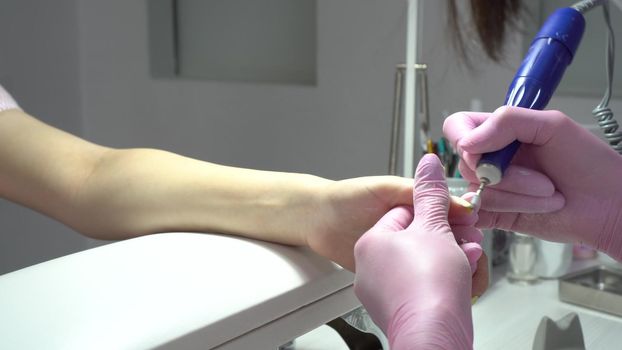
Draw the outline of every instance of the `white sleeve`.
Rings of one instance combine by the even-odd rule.
[[[4,111],[5,110],[19,108],[18,104],[16,102],[10,94],[0,85],[0,112]]]

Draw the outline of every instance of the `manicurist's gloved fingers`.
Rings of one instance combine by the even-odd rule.
[[[472,169],[464,160],[465,159],[461,159],[458,165],[458,169],[462,177],[467,180],[471,183],[478,184],[479,180],[475,172],[475,168],[476,164]]]
[[[476,297],[480,297],[487,290],[489,281],[488,258],[484,252],[480,257],[477,262],[477,266],[472,279],[472,296]]]
[[[477,228],[473,226],[467,225],[452,225],[451,229],[454,235],[455,239],[458,244],[469,243],[467,242],[481,243],[483,239],[483,235],[481,231]]]
[[[501,212],[491,212],[484,210],[480,210],[480,214],[478,222],[477,221],[476,226],[483,229],[486,228],[496,228],[506,230],[511,230],[521,214],[509,212],[505,213]]]
[[[481,209],[486,211],[507,212],[532,213],[532,214],[543,213],[549,213],[557,211],[561,209],[565,206],[565,198],[560,192],[554,192],[551,196],[545,197],[539,197],[519,194],[498,190],[489,186],[481,195]],[[466,197],[473,196],[472,192],[464,196]],[[481,211],[477,214],[481,216]],[[474,185],[472,189],[474,190]]]
[[[490,115],[489,113],[473,112],[458,112],[446,118],[443,127],[443,132],[450,142],[452,146],[458,153],[460,157],[464,159],[463,151],[460,147],[460,142],[464,135],[470,134],[472,130],[478,127],[488,119]]]
[[[415,179],[413,203],[414,209],[414,218],[411,226],[415,225],[429,231],[435,231],[448,228],[448,223],[449,195],[442,165],[438,157],[432,154],[426,154],[421,159],[416,170]]]
[[[556,129],[564,119],[560,113],[555,111],[543,111],[538,117],[532,113],[520,113],[528,110],[518,107],[503,106],[498,109],[480,125],[469,133],[464,135],[458,142],[457,147],[469,153],[478,154],[499,150],[514,141],[517,140],[523,143],[536,145],[540,146],[544,145],[555,135]],[[546,114],[550,114],[543,118]],[[511,119],[508,115],[512,115]]]
[[[476,243],[466,243],[459,245],[467,257],[473,275],[472,280],[472,289],[471,293],[472,297],[479,297],[485,292],[488,287],[489,274],[488,267],[488,259],[481,246]]]
[[[471,273],[474,274],[477,269],[477,263],[483,253],[482,247],[477,243],[464,243],[459,245],[467,257],[469,264],[471,268]]]
[[[511,164],[506,170],[502,180],[499,184],[491,185],[487,187],[510,192],[538,197],[548,197],[554,194],[555,187],[551,180],[545,175],[535,170],[518,165]],[[465,162],[459,162],[459,169],[462,176],[471,183],[479,185],[479,180],[476,175],[474,170],[468,167]]]
[[[384,231],[395,232],[403,230],[411,224],[413,217],[413,211],[412,207],[402,206],[392,208],[392,209],[383,216],[373,227],[370,231]]]

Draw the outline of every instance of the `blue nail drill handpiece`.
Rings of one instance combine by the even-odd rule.
[[[582,37],[585,27],[585,21],[583,15],[577,10],[573,8],[562,8],[557,10],[549,17],[533,40],[529,49],[509,88],[504,105],[540,110],[545,108],[562,78],[565,69],[570,64]],[[520,141],[515,141],[504,148],[494,152],[483,154],[476,170],[476,174],[481,183],[478,196],[485,185],[500,183],[503,174],[520,146]]]

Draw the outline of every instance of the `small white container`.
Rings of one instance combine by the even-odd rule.
[[[509,251],[509,264],[507,274],[508,281],[515,284],[528,285],[533,284],[538,282],[538,276],[535,270],[538,256],[536,239],[531,236],[514,232],[511,235],[511,241]]]
[[[542,278],[557,278],[566,274],[572,262],[573,251],[573,245],[571,244],[553,242],[537,239],[538,257],[536,267],[536,274]]]

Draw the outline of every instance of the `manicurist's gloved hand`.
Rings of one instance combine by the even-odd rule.
[[[516,140],[523,143],[500,184],[485,189],[483,194],[478,227],[494,227],[536,235],[544,239],[562,242],[583,242],[607,253],[618,260],[622,260],[622,156],[618,154],[608,145],[559,111],[537,111],[515,107],[503,107],[492,113],[460,112],[447,118],[444,125],[444,133],[461,154],[462,159],[460,169],[462,176],[474,183],[478,183],[474,171],[481,154],[497,150]]]
[[[355,247],[356,274],[355,292],[376,323],[386,334],[393,349],[472,349],[473,335],[471,312],[471,265],[481,256],[481,247],[476,243],[465,243],[459,246],[448,221],[448,214],[450,201],[441,163],[435,155],[426,155],[421,160],[416,171],[413,208],[404,206],[392,209],[373,227],[360,238]],[[463,235],[474,228],[463,225],[457,235]]]

